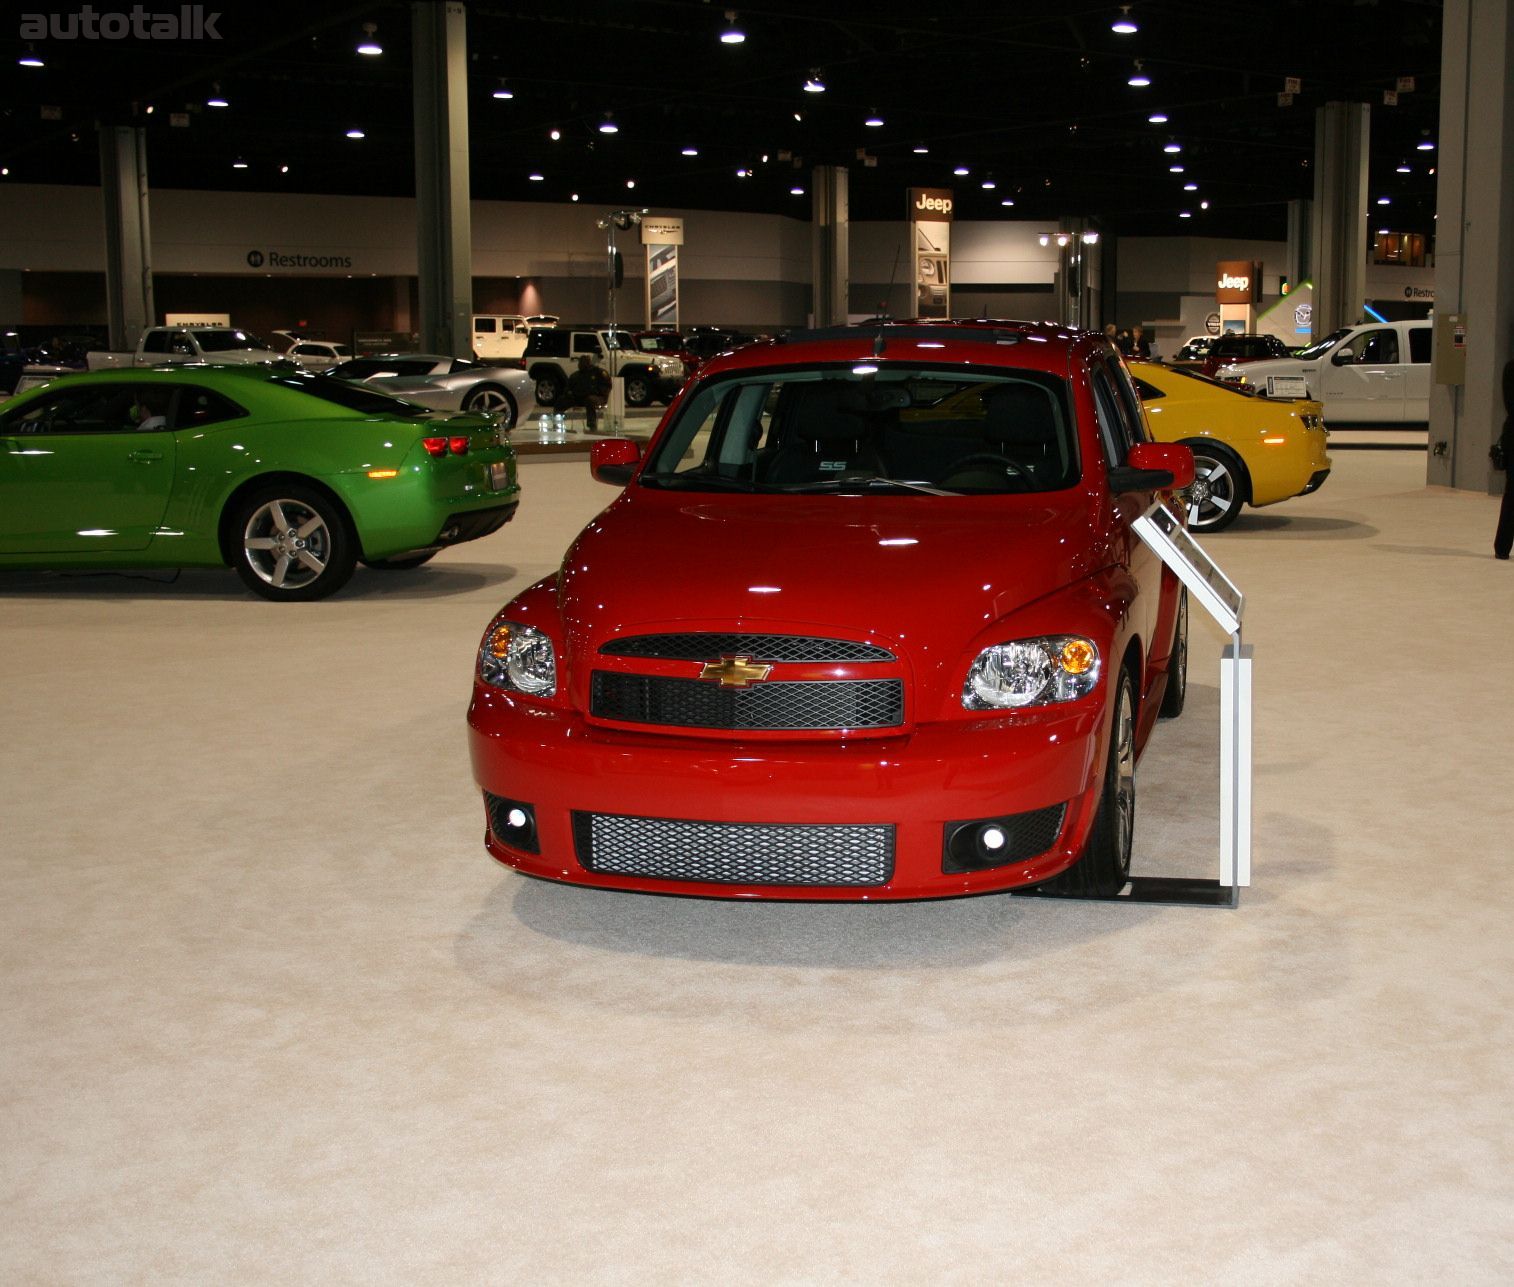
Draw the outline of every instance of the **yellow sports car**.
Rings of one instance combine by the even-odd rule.
[[[1318,401],[1269,399],[1244,393],[1188,369],[1132,360],[1128,365],[1143,400],[1152,434],[1157,440],[1187,444],[1195,456],[1195,481],[1188,496],[1190,530],[1213,532],[1229,527],[1245,504],[1264,506],[1318,490],[1331,472],[1321,405]]]

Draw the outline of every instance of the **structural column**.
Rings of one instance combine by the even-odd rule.
[[[419,0],[413,4],[413,71],[417,201],[420,342],[423,350],[465,357],[472,355],[472,288],[466,33],[466,7],[456,0],[441,3]]]
[[[812,178],[812,304],[813,324],[817,327],[845,324],[849,309],[849,174],[844,166],[816,166]]]
[[[1285,267],[1284,271],[1291,290],[1312,277],[1312,249],[1309,242],[1312,219],[1312,203],[1305,199],[1289,200],[1287,207],[1287,237]]]
[[[1361,320],[1365,294],[1367,196],[1370,108],[1364,103],[1328,102],[1316,112],[1315,167],[1311,243],[1314,288],[1313,305],[1313,336],[1317,338]]]
[[[1514,170],[1507,161],[1514,143],[1514,20],[1507,0],[1447,0],[1444,8],[1435,251],[1435,319],[1427,474],[1428,482],[1481,491],[1502,490],[1504,476],[1492,469],[1487,451],[1503,425],[1502,370],[1514,353]]]
[[[107,315],[110,347],[117,352],[135,348],[144,330],[156,322],[152,277],[149,201],[144,130],[134,127],[101,126],[99,137],[106,246]]]

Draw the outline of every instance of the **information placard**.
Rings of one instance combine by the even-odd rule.
[[[1244,611],[1244,596],[1181,524],[1175,515],[1164,505],[1158,503],[1132,524],[1136,533],[1180,579],[1195,599],[1229,636],[1239,631]]]
[[[1266,393],[1269,398],[1290,399],[1306,399],[1308,395],[1307,381],[1303,375],[1267,375],[1266,380]]]

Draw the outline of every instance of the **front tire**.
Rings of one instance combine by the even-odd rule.
[[[1173,646],[1168,669],[1166,690],[1159,711],[1159,717],[1165,719],[1176,718],[1183,712],[1186,699],[1186,679],[1188,660],[1188,601],[1186,589],[1180,592]]]
[[[535,397],[538,404],[545,407],[555,406],[562,396],[564,385],[562,377],[557,372],[546,372],[535,379]]]
[[[1098,808],[1083,854],[1074,865],[1040,886],[1048,893],[1081,898],[1107,898],[1115,896],[1129,879],[1135,811],[1135,716],[1134,685],[1128,669],[1122,669],[1117,684],[1109,748]]]
[[[652,383],[646,375],[630,374],[625,377],[624,388],[626,405],[639,408],[650,405],[653,399]]]
[[[273,601],[311,601],[328,596],[345,585],[352,575],[357,557],[356,541],[345,513],[335,501],[313,487],[292,483],[258,491],[241,500],[232,518],[233,565],[245,586],[255,594]]]
[[[1187,491],[1188,529],[1195,532],[1217,532],[1228,528],[1238,516],[1249,494],[1249,484],[1243,463],[1231,450],[1206,438],[1188,442],[1194,456],[1195,480]]]
[[[485,384],[475,388],[462,400],[461,409],[465,411],[497,414],[506,430],[515,427],[518,411],[514,400],[506,388],[493,384]]]

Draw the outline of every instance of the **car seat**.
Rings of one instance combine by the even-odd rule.
[[[767,464],[765,482],[783,484],[814,482],[860,472],[877,475],[887,472],[882,457],[870,443],[866,401],[861,391],[840,382],[823,382],[814,384],[791,386],[797,397],[788,410],[783,440]]]

